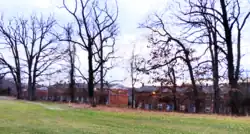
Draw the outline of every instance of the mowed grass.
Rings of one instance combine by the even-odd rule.
[[[46,106],[29,103],[23,101],[5,100],[0,100],[0,133],[3,134],[162,134],[227,134],[233,133],[242,134],[250,133],[250,118],[235,118],[214,116],[173,114],[164,114],[152,112],[109,112],[86,109],[78,109],[68,108],[65,106],[54,104],[44,104],[44,105],[61,107],[64,110],[48,109]]]

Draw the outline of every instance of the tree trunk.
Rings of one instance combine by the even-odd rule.
[[[70,84],[71,96],[71,102],[75,102],[75,89],[73,85],[74,84]]]
[[[234,63],[233,50],[232,35],[228,20],[228,13],[226,8],[225,0],[220,0],[220,3],[222,12],[223,26],[225,34],[225,38],[227,49],[227,53],[226,57],[228,64],[227,62],[228,72],[228,76],[229,84],[231,87],[231,89],[237,89],[238,87],[238,75],[239,75],[237,71],[235,73]],[[235,115],[239,115],[239,114],[240,92],[237,90],[231,90],[229,94],[230,94],[231,110],[232,114]],[[239,66],[238,64],[236,70],[240,67]],[[238,60],[240,60],[239,58]]]
[[[101,104],[105,104],[104,88],[104,75],[103,70],[104,72],[104,67],[103,52],[103,45],[101,42],[100,50],[101,48],[100,52],[101,60],[100,71],[101,81],[100,79],[101,85],[100,84],[101,93]]]
[[[235,81],[233,81],[231,85],[231,91],[229,91],[230,99],[231,111],[232,115],[239,115],[240,113],[239,108],[240,110],[240,104],[241,100],[240,95],[241,94],[239,90],[238,89],[237,82]]]
[[[198,97],[198,92],[194,77],[193,70],[190,59],[189,58],[189,53],[187,50],[185,51],[186,63],[188,67],[189,72],[192,85],[193,89],[193,93],[194,97],[195,105],[196,110],[194,111],[197,113],[199,113],[200,109],[200,101]]]
[[[37,67],[37,63],[35,63],[34,68],[33,77],[29,76],[31,77],[30,80],[31,83],[29,84],[31,87],[31,92],[30,101],[35,101],[36,99],[36,79],[37,75],[36,77],[36,71],[35,71]]]
[[[32,94],[32,78],[30,74],[29,73],[28,82],[28,89],[27,90],[28,94],[27,98],[28,96],[28,100],[32,101],[32,97],[33,99]]]
[[[220,102],[219,89],[217,85],[219,84],[216,85],[215,79],[214,81],[214,86],[213,84],[214,92],[214,106],[213,110],[215,110],[213,112],[217,114],[219,114],[220,110],[219,112],[220,106]]]
[[[219,111],[220,107],[220,90],[218,85],[218,81],[216,78],[213,83],[214,83],[214,87],[213,85],[214,91],[214,113],[219,114],[220,110]]]
[[[103,68],[104,70],[103,64],[103,60],[101,59],[102,60],[100,64],[101,64],[100,69],[101,80],[100,81],[100,89],[101,93],[100,98],[100,104],[105,104],[105,100],[104,89],[105,91],[104,86],[104,80],[103,76],[104,78],[103,70],[104,72]]]
[[[73,71],[74,67],[72,67],[70,73],[70,83],[69,88],[71,92],[71,102],[75,102],[75,85],[74,76],[74,72]]]
[[[176,93],[176,85],[174,85],[173,95],[174,107],[174,111],[177,111],[177,106],[178,108],[177,104]]]
[[[30,59],[30,61],[29,59],[27,63],[28,65],[28,90],[27,88],[28,94],[28,100],[32,101],[33,99],[33,84],[32,80],[33,82],[32,75],[32,59]]]
[[[21,82],[19,80],[16,84],[17,95],[16,98],[18,99],[22,99],[22,95]]]
[[[75,86],[75,81],[74,77],[75,71],[75,65],[76,49],[74,43],[72,49],[70,44],[69,42],[69,46],[68,50],[69,49],[70,65],[70,70],[69,74],[70,76],[70,80],[69,89],[71,93],[71,102],[75,102],[75,91],[76,93],[75,89],[76,91]],[[68,36],[70,36],[70,33],[68,33]]]
[[[36,96],[36,81],[33,77],[32,90],[32,96],[31,101],[35,101],[37,99]]]
[[[21,70],[17,69],[16,78],[16,85],[17,95],[17,99],[22,99],[22,91],[21,78],[20,71]]]
[[[96,107],[97,106],[96,103],[95,97],[90,97],[89,100],[90,98],[90,103],[92,107]]]
[[[89,45],[88,54],[88,64],[89,68],[88,72],[89,76],[88,87],[88,91],[89,97],[91,104],[92,107],[96,107],[96,105],[94,97],[94,74],[92,62],[93,56],[92,52],[92,48],[91,46],[93,45]]]
[[[231,86],[235,86],[234,83],[234,60],[233,55],[232,38],[231,32],[228,21],[227,8],[226,10],[225,0],[220,0],[221,7],[223,15],[222,17],[223,21],[223,25],[225,33],[227,49],[228,53],[227,53],[226,57],[228,64],[227,63],[228,69],[228,73],[229,83]],[[237,81],[236,84],[237,86]]]
[[[214,59],[212,59],[213,65],[213,80],[214,88],[213,86],[214,90],[214,112],[218,114],[219,114],[220,104],[220,95],[219,82],[219,78],[218,63],[219,62],[218,59],[218,52],[217,37],[216,33],[214,31],[213,35],[214,43],[213,41],[214,45]]]
[[[135,90],[133,85],[132,90],[132,101],[131,105],[133,105],[130,107],[135,108],[135,103],[134,105],[135,101]]]

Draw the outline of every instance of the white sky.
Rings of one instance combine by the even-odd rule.
[[[140,54],[145,56],[148,55],[146,47],[147,41],[144,36],[144,32],[140,29],[137,28],[139,23],[143,23],[149,14],[158,10],[163,10],[167,5],[167,0],[117,0],[119,8],[119,16],[118,23],[120,28],[120,32],[117,43],[117,47],[118,51],[116,55],[124,57],[123,62],[119,62],[119,66],[109,72],[108,77],[111,80],[122,80],[126,78],[123,84],[129,86],[130,84],[129,74],[127,70],[128,66],[127,64],[132,52],[133,44],[134,42],[136,45],[136,53]],[[42,13],[46,15],[53,13],[60,24],[64,24],[71,21],[70,18],[72,17],[67,14],[64,9],[57,8],[62,4],[62,0],[0,0],[0,6],[1,4],[0,12],[4,13],[5,20],[13,16],[22,15],[27,16],[33,13],[38,13],[38,14]],[[243,47],[242,53],[249,53],[250,34],[244,34]],[[249,59],[246,55],[242,60],[243,66],[250,69]],[[82,62],[82,64],[86,62],[85,58],[81,57],[86,57],[86,54],[82,53],[83,52],[78,52]],[[87,69],[86,65],[84,68]]]

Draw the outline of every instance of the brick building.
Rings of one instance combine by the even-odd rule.
[[[189,91],[189,86],[180,86],[176,87],[176,92],[174,93],[173,94],[172,87],[168,86],[144,86],[144,84],[141,88],[137,89],[135,94],[136,102],[136,107],[139,107],[145,109],[152,110],[154,109],[172,111],[176,108],[174,108],[175,106],[178,111],[182,110],[181,109],[181,107],[188,107],[191,105],[191,102],[189,97],[191,96]],[[174,101],[174,97],[175,99],[177,101]],[[184,110],[186,108],[182,109]]]
[[[48,88],[46,87],[40,87],[38,88],[37,88],[35,93],[36,99],[41,100],[46,100],[48,96]],[[27,88],[24,88],[22,93],[24,98],[24,99],[28,99],[28,93]]]
[[[174,110],[174,106],[176,107],[177,111],[190,112],[195,112],[194,99],[192,87],[192,85],[184,84],[176,87],[176,92],[174,93],[171,86],[142,86],[141,88],[137,89],[135,95],[136,103],[136,107],[138,107],[144,109],[152,110],[155,109],[167,111],[171,111]],[[214,95],[213,87],[209,85],[210,86],[206,85],[207,86],[197,86],[198,88],[198,98],[200,102],[200,112],[204,112],[211,113],[213,110],[213,93]],[[228,99],[227,91],[228,88],[223,89],[222,87],[221,95],[223,99],[221,99],[221,110],[222,112],[226,112],[226,106]]]
[[[97,84],[94,89],[94,97],[97,103],[97,104],[101,104],[116,105],[126,105],[127,107],[128,101],[128,89],[120,86],[114,85],[106,86],[105,84],[103,92],[100,90],[100,86],[101,85]],[[59,101],[66,101],[68,102],[71,98],[71,93],[69,88],[68,90],[68,85],[66,84],[56,84],[58,85],[50,86],[48,92],[48,97],[50,100]],[[75,101],[79,103],[88,103],[89,101],[87,84],[81,83],[77,83],[75,89]]]
[[[108,103],[106,104],[113,106],[127,106],[128,104],[128,90],[118,89],[110,89],[108,95]]]

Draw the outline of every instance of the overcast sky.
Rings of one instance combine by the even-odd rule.
[[[148,15],[153,12],[166,8],[167,4],[167,0],[117,0],[119,8],[119,17],[118,22],[120,29],[119,35],[116,48],[118,49],[117,55],[124,57],[123,62],[120,62],[118,67],[110,71],[107,78],[111,80],[122,80],[128,78],[124,81],[124,85],[130,85],[129,73],[126,68],[128,67],[128,60],[130,57],[134,42],[136,45],[136,53],[140,54],[145,56],[148,55],[148,51],[146,47],[147,42],[145,38],[142,30],[137,28],[139,23],[144,22]],[[48,15],[52,13],[56,16],[55,17],[60,24],[64,24],[71,21],[71,16],[69,16],[67,12],[63,9],[57,8],[62,4],[62,0],[0,0],[0,6],[1,4],[0,12],[4,13],[5,20],[13,16],[22,15],[27,16],[33,13],[43,13],[44,15]],[[243,38],[244,38],[243,43],[243,53],[249,53],[250,34],[245,34]],[[242,61],[245,68],[249,68],[249,56],[245,56]],[[83,52],[78,52],[80,59],[83,63],[87,61],[82,57],[86,58],[86,54],[82,53]],[[87,66],[83,67],[83,68],[87,69]]]

